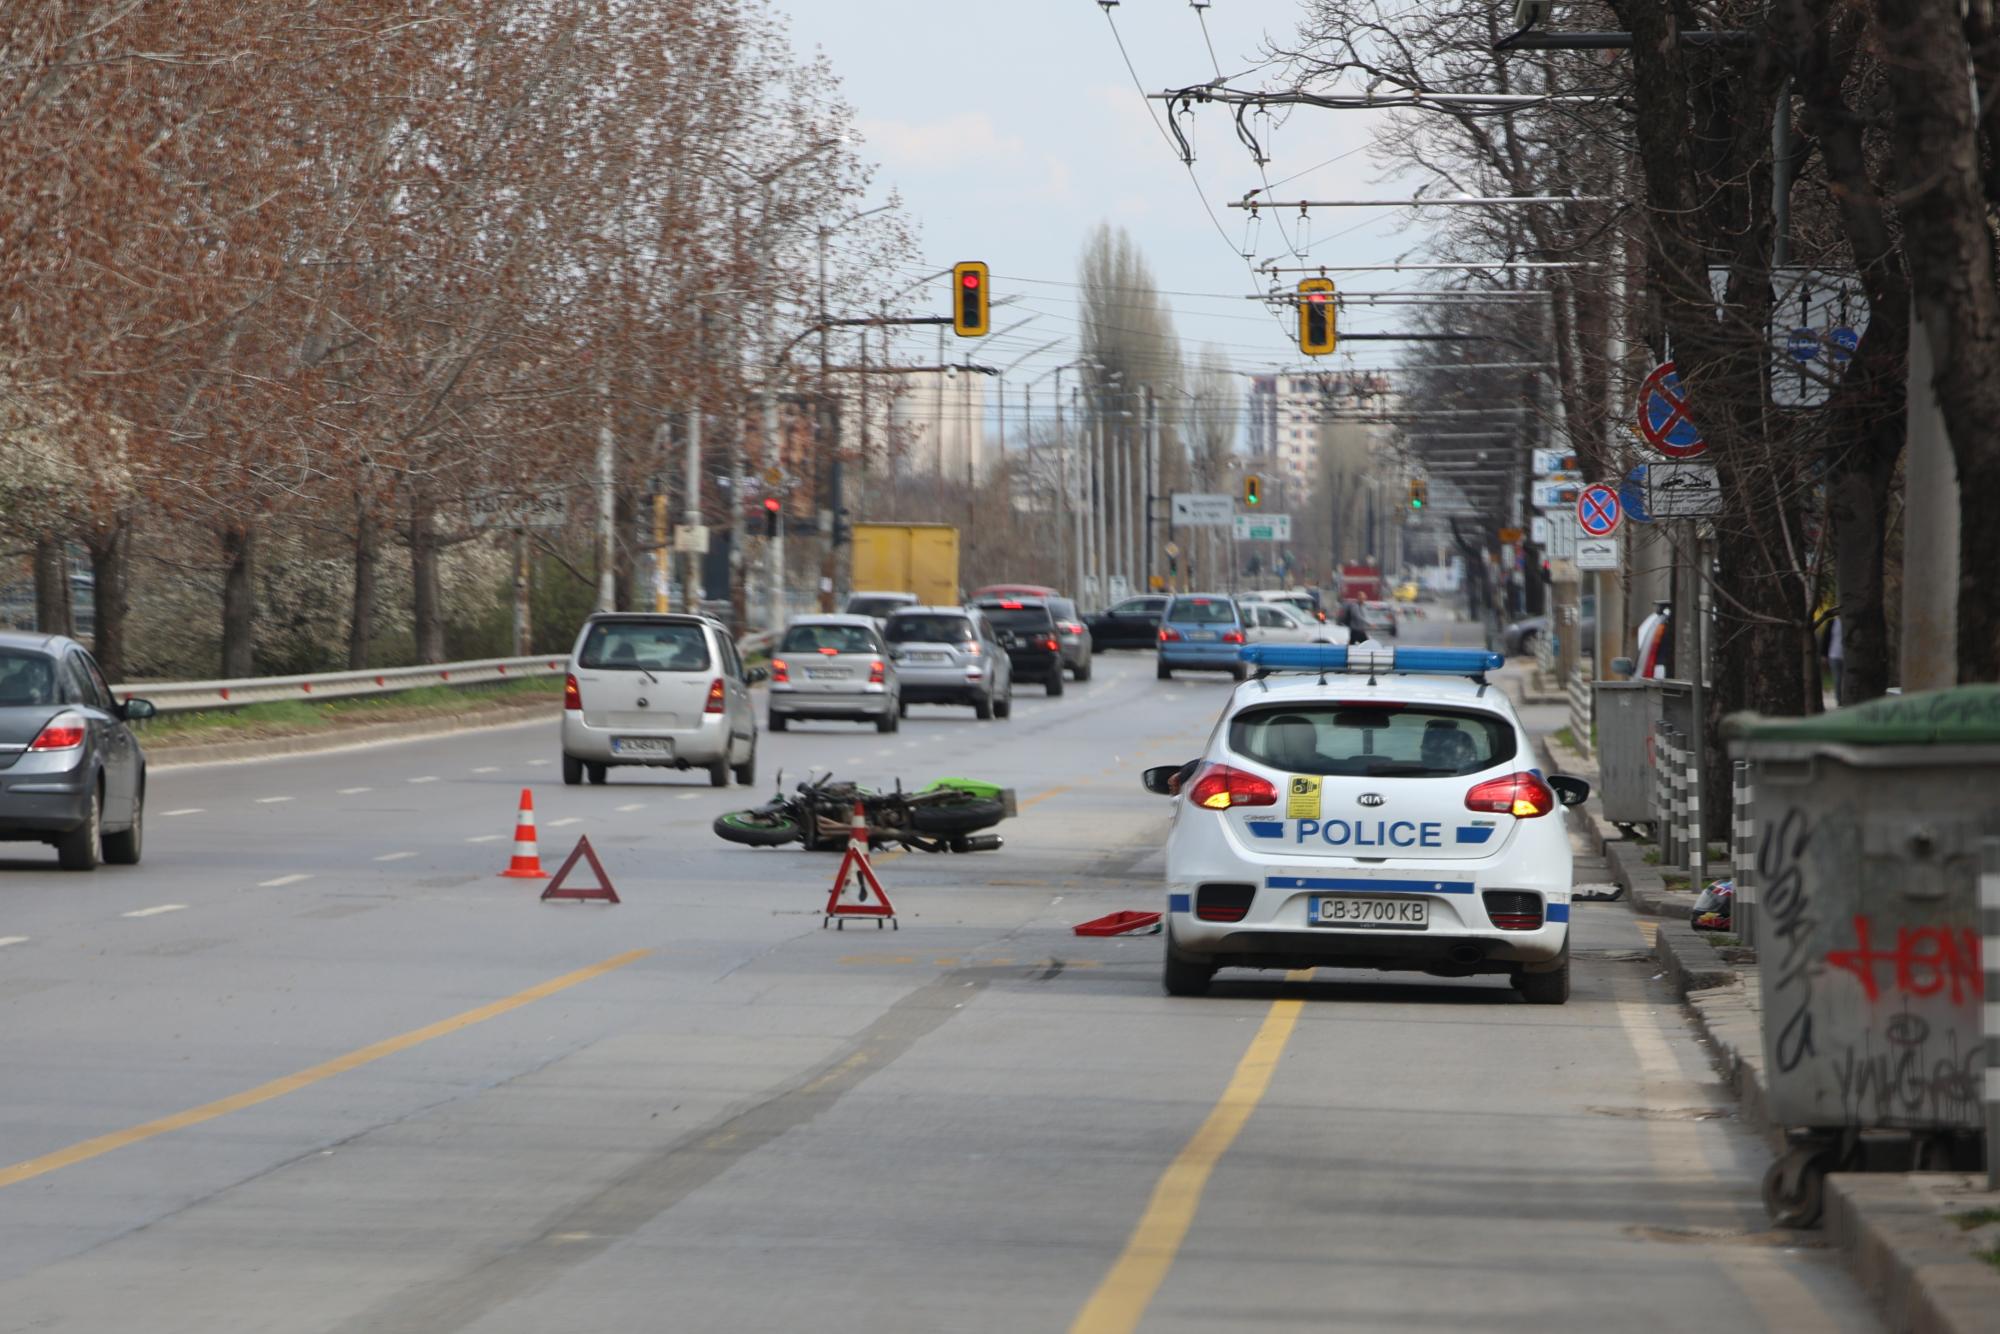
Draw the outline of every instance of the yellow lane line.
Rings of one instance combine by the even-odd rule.
[[[1071,785],[1055,785],[1025,800],[1017,801],[1017,809],[1026,809],[1052,797],[1071,790]]]
[[[0,1168],[0,1189],[175,1131],[188,1128],[277,1098],[414,1047],[505,1014],[618,969],[650,954],[650,949],[636,949],[542,983],[508,997],[382,1041],[222,1099],[138,1125],[85,1140],[56,1151]]]
[[[1070,1334],[1126,1334],[1136,1328],[1167,1274],[1187,1234],[1210,1175],[1268,1089],[1281,1054],[1299,1018],[1303,1002],[1297,999],[1274,1000],[1225,1090],[1205,1122],[1165,1170],[1125,1248],[1070,1327]],[[1311,970],[1288,973],[1291,980],[1305,980]]]

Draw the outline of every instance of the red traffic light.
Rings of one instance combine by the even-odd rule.
[[[781,503],[779,499],[775,497],[766,497],[763,501],[763,508],[769,513],[776,514],[781,508]]]
[[[968,271],[963,275],[961,280],[964,287],[970,289],[976,289],[980,284],[980,275],[975,271]]]

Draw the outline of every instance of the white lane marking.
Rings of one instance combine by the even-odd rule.
[[[295,799],[290,796],[272,796],[255,799],[258,804],[273,804],[289,802]]]
[[[548,822],[546,827],[553,828],[557,828],[575,824],[581,822],[581,817],[565,817]]]
[[[856,756],[845,759],[843,763],[851,765],[863,763],[864,757],[861,756]]]
[[[676,799],[684,801],[697,799],[702,794],[693,792],[677,794]]]
[[[631,803],[616,808],[617,813],[628,813],[638,811],[645,808],[645,803]]]
[[[0,947],[22,943],[27,943],[31,938],[24,936],[7,936],[5,937],[0,937]]]
[[[479,774],[498,772],[499,766],[481,766],[473,769],[471,772]]]
[[[551,762],[545,758],[531,760],[524,762],[529,766],[544,766]]]
[[[373,860],[377,862],[392,862],[412,858],[417,855],[413,852],[405,851],[399,851],[375,857]]]
[[[338,795],[353,795],[365,793],[372,791],[372,787],[363,786],[338,789]]]
[[[258,887],[269,888],[281,887],[305,881],[311,879],[312,875],[301,873],[293,873],[259,883]]]
[[[181,808],[161,812],[166,816],[183,816],[195,814],[204,813],[205,808]]]
[[[437,776],[420,776],[408,778],[404,781],[411,784],[421,784],[439,781]]]
[[[903,749],[912,749],[917,747],[919,743],[915,741],[907,741],[903,743]]]
[[[508,836],[496,834],[483,835],[468,837],[465,841],[469,843],[476,844],[497,841]]]
[[[887,757],[894,753],[893,748],[885,748],[875,752],[875,757]]]
[[[120,915],[127,918],[144,918],[186,909],[187,905],[172,903],[126,912]]]

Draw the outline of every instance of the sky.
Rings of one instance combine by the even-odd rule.
[[[1127,228],[1172,307],[1187,360],[1206,342],[1218,345],[1236,369],[1261,372],[1302,365],[1289,325],[1247,296],[1267,288],[1241,252],[1248,246],[1259,261],[1303,249],[1313,263],[1385,263],[1422,246],[1424,236],[1407,211],[1317,210],[1303,232],[1297,214],[1263,217],[1252,237],[1243,211],[1224,207],[1269,178],[1281,198],[1407,198],[1415,182],[1386,180],[1367,150],[1380,113],[1297,109],[1271,132],[1270,163],[1260,173],[1223,107],[1198,108],[1190,132],[1198,156],[1190,173],[1155,120],[1167,114],[1140,94],[1209,81],[1221,70],[1238,87],[1279,86],[1279,70],[1253,74],[1266,33],[1289,38],[1301,12],[1299,0],[1213,0],[1199,13],[1183,0],[1124,0],[1107,15],[1095,0],[773,0],[789,17],[795,51],[824,50],[858,114],[863,156],[879,164],[874,198],[898,191],[918,231],[925,271],[976,258],[991,265],[994,298],[1020,297],[994,314],[995,335],[975,350],[973,359],[1004,368],[1014,402],[1026,381],[1077,355],[1076,275],[1082,244],[1100,220]],[[1392,367],[1401,353],[1395,343],[1350,343],[1318,369]],[[1344,290],[1408,290],[1419,275],[1334,275]],[[1406,309],[1344,312],[1342,329],[1399,329]],[[936,310],[946,310],[942,283],[929,289]]]

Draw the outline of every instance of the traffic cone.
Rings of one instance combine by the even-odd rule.
[[[865,856],[869,849],[869,833],[863,805],[858,798],[854,805],[850,833],[850,850],[858,851]]]
[[[531,790],[524,788],[521,795],[514,837],[514,848],[509,867],[500,873],[502,877],[547,879],[547,874],[540,865],[535,828],[535,819]]]

